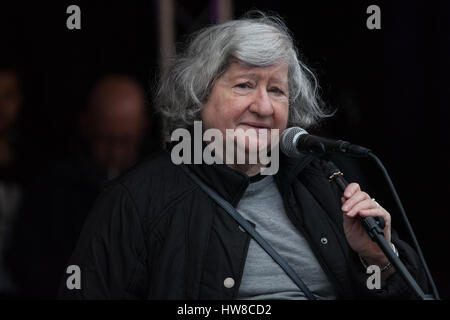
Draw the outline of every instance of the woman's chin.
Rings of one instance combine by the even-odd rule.
[[[244,143],[242,143],[238,141],[235,149],[239,152],[245,152],[246,155],[250,155],[254,154],[258,155],[261,152],[266,152],[266,150],[270,150],[271,144],[270,137],[269,139],[259,140],[260,139],[252,140],[248,140]]]

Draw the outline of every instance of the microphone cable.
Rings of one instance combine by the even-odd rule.
[[[386,169],[380,159],[372,152],[368,152],[367,155],[370,158],[375,161],[375,162],[382,172],[385,179],[390,189],[396,203],[400,211],[401,216],[405,224],[419,256],[419,258],[424,268],[432,290],[435,299],[440,301],[440,297],[438,291],[428,267],[421,249],[411,225],[407,216],[404,208],[393,183]]]

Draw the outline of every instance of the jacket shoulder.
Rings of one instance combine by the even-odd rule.
[[[128,196],[133,203],[140,217],[149,218],[145,216],[154,212],[159,212],[179,198],[193,190],[195,186],[185,174],[180,167],[172,163],[170,155],[167,151],[161,151],[154,154],[132,167],[119,177],[112,181],[106,188],[113,188],[119,185],[128,192]]]

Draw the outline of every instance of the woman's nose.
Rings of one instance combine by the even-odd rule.
[[[266,89],[264,88],[259,88],[255,94],[255,98],[250,106],[250,111],[258,114],[259,116],[264,117],[271,116],[273,113],[273,107],[272,102]]]

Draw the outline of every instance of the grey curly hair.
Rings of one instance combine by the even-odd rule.
[[[281,61],[287,63],[288,67],[289,103],[289,115],[288,126],[310,127],[323,118],[331,115],[325,109],[323,103],[318,94],[318,83],[313,73],[299,58],[298,52],[288,29],[281,18],[258,12],[258,17],[249,17],[249,13],[243,18],[229,21],[222,24],[210,26],[195,33],[190,37],[185,50],[174,58],[171,64],[160,80],[155,100],[155,109],[162,115],[163,123],[163,133],[165,140],[169,142],[171,132],[178,128],[187,128],[195,121],[200,119],[200,113],[209,96],[215,81],[226,71],[232,58],[237,59],[246,64],[253,67],[263,67],[272,65]]]

